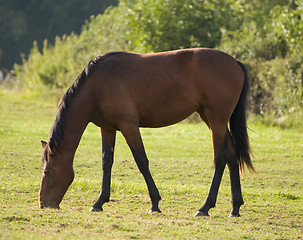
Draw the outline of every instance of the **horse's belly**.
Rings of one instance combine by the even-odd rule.
[[[193,105],[179,106],[181,105],[176,105],[171,107],[159,106],[157,107],[152,110],[139,112],[139,126],[142,127],[152,127],[150,128],[162,127],[172,125],[181,121],[185,119],[198,109],[198,107]]]

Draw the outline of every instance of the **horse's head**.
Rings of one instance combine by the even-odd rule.
[[[66,158],[67,157],[60,153],[52,143],[47,143],[42,140],[43,151],[42,158],[43,168],[43,172],[40,190],[39,195],[39,199],[40,207],[42,208],[46,207],[59,208],[59,205],[62,200],[65,193],[72,182],[74,178],[74,173],[72,165]]]

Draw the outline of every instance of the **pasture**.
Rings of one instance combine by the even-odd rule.
[[[303,239],[303,131],[266,126],[257,122],[249,121],[249,131],[254,163],[257,174],[247,172],[242,181],[242,190],[245,203],[240,210],[241,218],[228,218],[231,207],[230,185],[227,167],[220,188],[216,207],[210,211],[210,217],[192,217],[202,205],[208,193],[213,173],[211,140],[209,131],[204,123],[181,123],[170,127],[157,129],[141,129],[143,139],[150,162],[150,168],[162,197],[160,204],[161,214],[149,215],[150,201],[145,183],[121,134],[117,135],[115,158],[113,169],[111,202],[104,204],[104,212],[88,212],[91,206],[97,198],[101,187],[101,142],[99,129],[90,123],[83,136],[74,161],[75,179],[62,201],[60,211],[52,209],[38,209],[38,194],[42,172],[40,157],[42,150],[40,140],[47,140],[48,133],[56,114],[56,105],[55,101],[0,92],[0,239],[156,239]]]

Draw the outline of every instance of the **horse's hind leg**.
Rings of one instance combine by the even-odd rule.
[[[115,143],[116,131],[112,129],[107,129],[103,128],[102,130],[101,128],[102,142],[102,164],[103,174],[102,185],[100,195],[97,201],[92,207],[90,211],[103,211],[102,207],[104,203],[109,201],[110,195],[111,174],[112,164],[113,166],[114,149]]]
[[[239,172],[239,165],[237,161],[237,157],[234,155],[230,155],[227,161],[230,173],[231,188],[232,200],[233,208],[230,214],[231,217],[238,217],[240,216],[239,212],[240,206],[244,203],[242,195],[241,188]]]
[[[227,129],[223,124],[221,127],[213,125],[211,127],[213,142],[214,152],[215,170],[210,189],[208,195],[204,204],[198,211],[195,215],[196,216],[208,216],[208,212],[211,208],[215,207],[216,202],[219,188],[225,167],[226,166],[228,150],[227,139]]]
[[[158,204],[161,199],[159,192],[156,186],[149,169],[149,162],[145,152],[144,147],[138,127],[132,124],[127,124],[122,127],[123,128],[119,127],[126,140],[131,150],[134,157],[136,163],[140,171],[143,175],[147,185],[149,192],[150,197],[152,202],[152,206],[149,212],[150,213],[157,212],[161,212],[158,206]]]
[[[203,110],[198,111],[198,112],[203,120],[208,126],[212,130],[213,145],[214,151],[215,171],[212,182],[210,190],[205,202],[201,209],[197,212],[195,216],[208,216],[208,212],[211,208],[215,207],[218,191],[226,163],[227,163],[230,171],[231,188],[233,207],[230,216],[240,216],[239,213],[240,206],[244,203],[242,196],[241,189],[239,171],[239,166],[235,152],[233,143],[229,132],[226,127],[224,123],[218,124],[209,124],[209,120],[206,116]]]

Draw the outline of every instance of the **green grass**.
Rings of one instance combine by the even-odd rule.
[[[203,123],[182,123],[162,129],[141,129],[147,153],[149,157],[151,170],[163,200],[159,203],[163,214],[149,215],[150,201],[144,181],[121,134],[117,135],[113,172],[111,201],[104,205],[104,212],[89,213],[89,209],[98,196],[101,184],[101,142],[99,129],[93,125],[89,125],[82,139],[75,158],[74,167],[76,175],[73,183],[67,192],[61,204],[61,210],[39,209],[37,196],[39,190],[42,171],[40,157],[42,150],[40,140],[46,140],[56,113],[56,105],[54,101],[46,101],[24,96],[0,93],[0,239],[172,239],[303,239],[303,131],[267,127],[259,123],[250,122],[250,137],[254,156],[253,161],[258,174],[247,173],[242,182],[242,187],[245,203],[241,208],[241,218],[228,218],[231,209],[230,186],[227,168],[219,192],[217,206],[210,211],[210,217],[192,217],[201,206],[208,192],[213,173],[211,139],[209,131]]]

